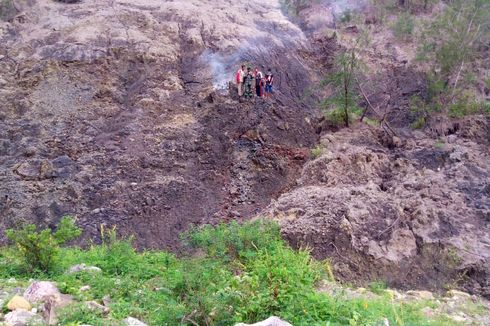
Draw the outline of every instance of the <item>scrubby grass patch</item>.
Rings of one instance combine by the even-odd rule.
[[[429,321],[419,313],[422,306],[417,303],[394,303],[389,296],[381,296],[372,299],[358,298],[353,299],[341,294],[334,296],[316,291],[319,281],[326,279],[334,280],[329,263],[313,260],[308,250],[293,250],[281,239],[279,227],[273,222],[259,220],[242,224],[234,223],[196,228],[183,235],[183,241],[199,254],[179,258],[170,253],[155,251],[136,252],[131,245],[131,239],[121,239],[115,236],[115,230],[111,230],[101,245],[94,245],[84,250],[77,248],[61,248],[57,268],[48,275],[35,275],[39,278],[47,278],[56,281],[61,291],[72,295],[80,302],[65,309],[60,316],[60,325],[78,325],[84,323],[94,325],[112,325],[129,316],[143,320],[151,325],[232,325],[238,322],[256,322],[275,314],[295,325],[373,325],[387,318],[392,325],[451,325],[440,320]],[[23,262],[11,258],[8,248],[0,251],[0,265],[12,267],[0,270],[0,277],[6,279],[14,277],[27,281],[31,275],[19,274],[17,265]],[[110,313],[106,316],[87,310],[83,302],[93,300],[101,302],[104,297],[110,298]],[[102,273],[83,272],[72,274],[64,272],[72,265],[80,263],[97,266],[103,269]],[[81,292],[80,287],[90,285],[90,290]]]
[[[315,159],[319,157],[323,154],[324,150],[324,148],[320,145],[318,145],[311,149],[310,150],[310,154],[313,159]]]
[[[404,13],[398,16],[391,26],[391,31],[392,29],[393,34],[397,39],[406,41],[410,39],[414,33],[414,29],[415,25],[414,18],[408,13]]]

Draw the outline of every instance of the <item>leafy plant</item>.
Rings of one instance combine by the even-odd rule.
[[[323,152],[324,148],[319,145],[310,150],[311,156],[314,160],[315,159],[319,157],[320,157]]]
[[[61,220],[55,233],[50,229],[46,229],[38,231],[36,225],[32,224],[25,225],[23,228],[17,230],[11,229],[7,230],[6,234],[9,240],[15,244],[16,252],[19,257],[21,257],[30,272],[35,271],[50,272],[54,267],[60,246],[64,244],[68,241],[77,238],[81,233],[81,229],[75,226],[74,220],[68,216],[64,216]]]
[[[386,282],[382,281],[376,281],[369,283],[369,285],[368,286],[371,291],[376,294],[383,294],[386,289],[387,289],[387,285]]]
[[[351,21],[352,19],[352,11],[348,9],[343,12],[340,18],[340,21],[343,23],[347,23]]]
[[[354,47],[348,50],[344,50],[337,56],[335,66],[335,72],[330,75],[321,83],[326,86],[330,86],[333,90],[333,94],[323,102],[323,109],[327,120],[332,122],[337,125],[342,121],[347,128],[352,118],[352,114],[361,111],[357,104],[358,96],[354,89],[355,79],[360,70],[360,62],[357,53],[357,49],[358,41]]]
[[[107,230],[102,224],[100,233],[102,241],[101,246],[94,246],[92,249],[94,255],[98,257],[96,265],[106,272],[117,275],[122,275],[127,273],[134,268],[138,268],[139,259],[132,244],[133,238],[131,237],[124,238],[117,235],[116,227],[113,227]]]
[[[425,117],[424,118],[423,116],[418,118],[410,124],[411,128],[414,129],[422,129],[425,125],[426,124]]]
[[[421,45],[418,50],[418,59],[429,63],[435,68],[428,74],[429,86],[429,95],[426,102],[432,106],[445,108],[461,99],[466,88],[476,79],[471,77],[473,73],[471,67],[473,62],[488,49],[488,43],[490,39],[490,27],[488,23],[490,19],[490,3],[485,0],[472,0],[466,1],[456,0],[448,3],[440,14],[426,26],[421,36],[422,40]]]
[[[71,294],[81,302],[90,300],[101,301],[106,296],[110,297],[110,311],[107,316],[90,310],[83,304],[73,304],[59,314],[60,325],[79,325],[83,323],[94,325],[119,325],[121,320],[131,315],[150,325],[218,325],[233,325],[239,322],[253,323],[274,314],[298,326],[323,325],[375,325],[386,318],[392,325],[454,325],[450,320],[428,319],[419,312],[424,305],[417,303],[396,303],[386,296],[371,298],[349,298],[340,293],[334,296],[317,291],[317,282],[325,278],[334,281],[332,268],[329,262],[321,262],[314,260],[307,249],[293,250],[281,239],[278,225],[270,221],[258,220],[241,224],[234,223],[194,228],[183,236],[187,244],[199,251],[198,255],[177,257],[163,251],[148,251],[140,253],[128,248],[129,241],[116,236],[114,228],[102,231],[104,242],[86,249],[64,247],[60,249],[64,259],[59,261],[59,267],[64,270],[74,264],[84,263],[103,267],[103,273],[52,273],[51,278],[63,292]],[[7,249],[0,249],[0,265],[6,256]],[[105,260],[110,259],[109,252],[120,258],[104,264]],[[83,292],[79,290],[82,285],[89,285],[90,289]],[[25,280],[18,281],[26,283],[31,275],[25,275]],[[114,268],[116,262],[121,264],[122,268]],[[107,248],[118,247],[121,242],[124,249]]]
[[[413,34],[414,30],[414,20],[412,16],[408,13],[403,13],[397,17],[396,21],[392,24],[391,28],[394,36],[397,38],[401,40],[406,40],[410,38]]]

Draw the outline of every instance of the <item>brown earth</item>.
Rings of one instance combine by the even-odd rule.
[[[283,16],[278,4],[226,4],[209,1],[188,1],[181,3],[154,1],[89,1],[69,5],[40,0],[22,8],[26,10],[2,26],[2,76],[0,128],[0,208],[1,216],[0,233],[23,220],[53,227],[64,214],[74,215],[85,231],[84,239],[98,239],[100,225],[116,225],[121,234],[134,234],[138,245],[147,248],[178,248],[178,235],[192,223],[208,223],[245,218],[255,214],[294,183],[297,174],[309,155],[308,149],[317,141],[317,111],[299,98],[313,77],[300,53],[305,39],[300,30]],[[233,60],[224,64],[225,78],[231,79],[240,62],[267,64],[277,71],[287,62],[290,69],[277,74],[277,100],[240,103],[214,87],[212,64],[201,57],[206,49]],[[250,13],[246,18],[236,14],[246,10]],[[260,20],[266,13],[270,16],[266,23]]]
[[[265,213],[281,223],[283,235],[296,247],[310,247],[317,258],[331,259],[337,276],[344,280],[360,282],[383,280],[396,287],[403,288],[417,286],[434,290],[461,285],[468,290],[488,297],[490,293],[489,275],[490,265],[490,203],[488,190],[490,186],[490,168],[488,138],[490,130],[490,118],[476,117],[461,121],[462,128],[454,134],[435,140],[420,132],[414,132],[411,138],[403,140],[396,138],[387,142],[385,135],[369,126],[358,125],[322,137],[323,155],[305,165],[295,189],[282,195],[278,200],[273,202]]]
[[[329,24],[317,25],[318,11],[308,9],[299,16],[307,34],[285,17],[277,1],[225,1],[89,0],[69,5],[47,0],[23,1],[18,13],[0,26],[0,232],[25,220],[53,228],[64,214],[74,215],[85,231],[81,243],[99,239],[100,225],[116,225],[121,234],[134,234],[138,247],[179,250],[179,234],[193,224],[245,219],[264,214],[279,220],[285,237],[294,247],[309,245],[317,258],[330,258],[340,279],[361,283],[372,280],[386,280],[393,286],[437,289],[456,284],[489,297],[489,204],[490,170],[488,157],[490,136],[488,117],[475,117],[462,121],[435,121],[426,132],[413,132],[406,126],[414,120],[409,111],[410,96],[425,93],[424,76],[411,65],[410,56],[395,43],[386,45],[382,32],[375,36],[375,53],[363,52],[371,68],[377,71],[365,86],[375,106],[381,105],[400,137],[392,138],[376,128],[359,125],[333,133],[322,120],[315,101],[323,91],[314,86],[330,68],[339,43]],[[239,102],[233,92],[229,94],[222,88],[242,62],[273,68],[276,75],[276,95],[272,101]],[[319,142],[326,149],[318,159],[309,160],[309,150]],[[356,28],[347,28],[340,43],[356,38]]]

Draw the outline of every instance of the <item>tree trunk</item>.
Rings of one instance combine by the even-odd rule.
[[[349,88],[348,81],[347,78],[344,82],[344,102],[345,100],[344,107],[344,119],[346,127],[349,127],[349,118],[348,114],[349,100],[348,98],[349,94]]]

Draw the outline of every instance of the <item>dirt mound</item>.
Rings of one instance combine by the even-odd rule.
[[[337,273],[342,279],[362,281],[382,279],[397,287],[421,287],[438,289],[452,282],[456,282],[470,290],[488,297],[490,293],[489,275],[490,249],[489,227],[490,207],[487,192],[490,182],[488,146],[466,139],[464,131],[435,142],[420,132],[415,138],[400,142],[398,147],[391,149],[384,147],[377,132],[367,127],[357,127],[322,137],[325,154],[305,165],[298,183],[298,187],[283,195],[271,205],[266,213],[281,223],[284,236],[296,247],[310,246],[317,258],[332,258]]]

